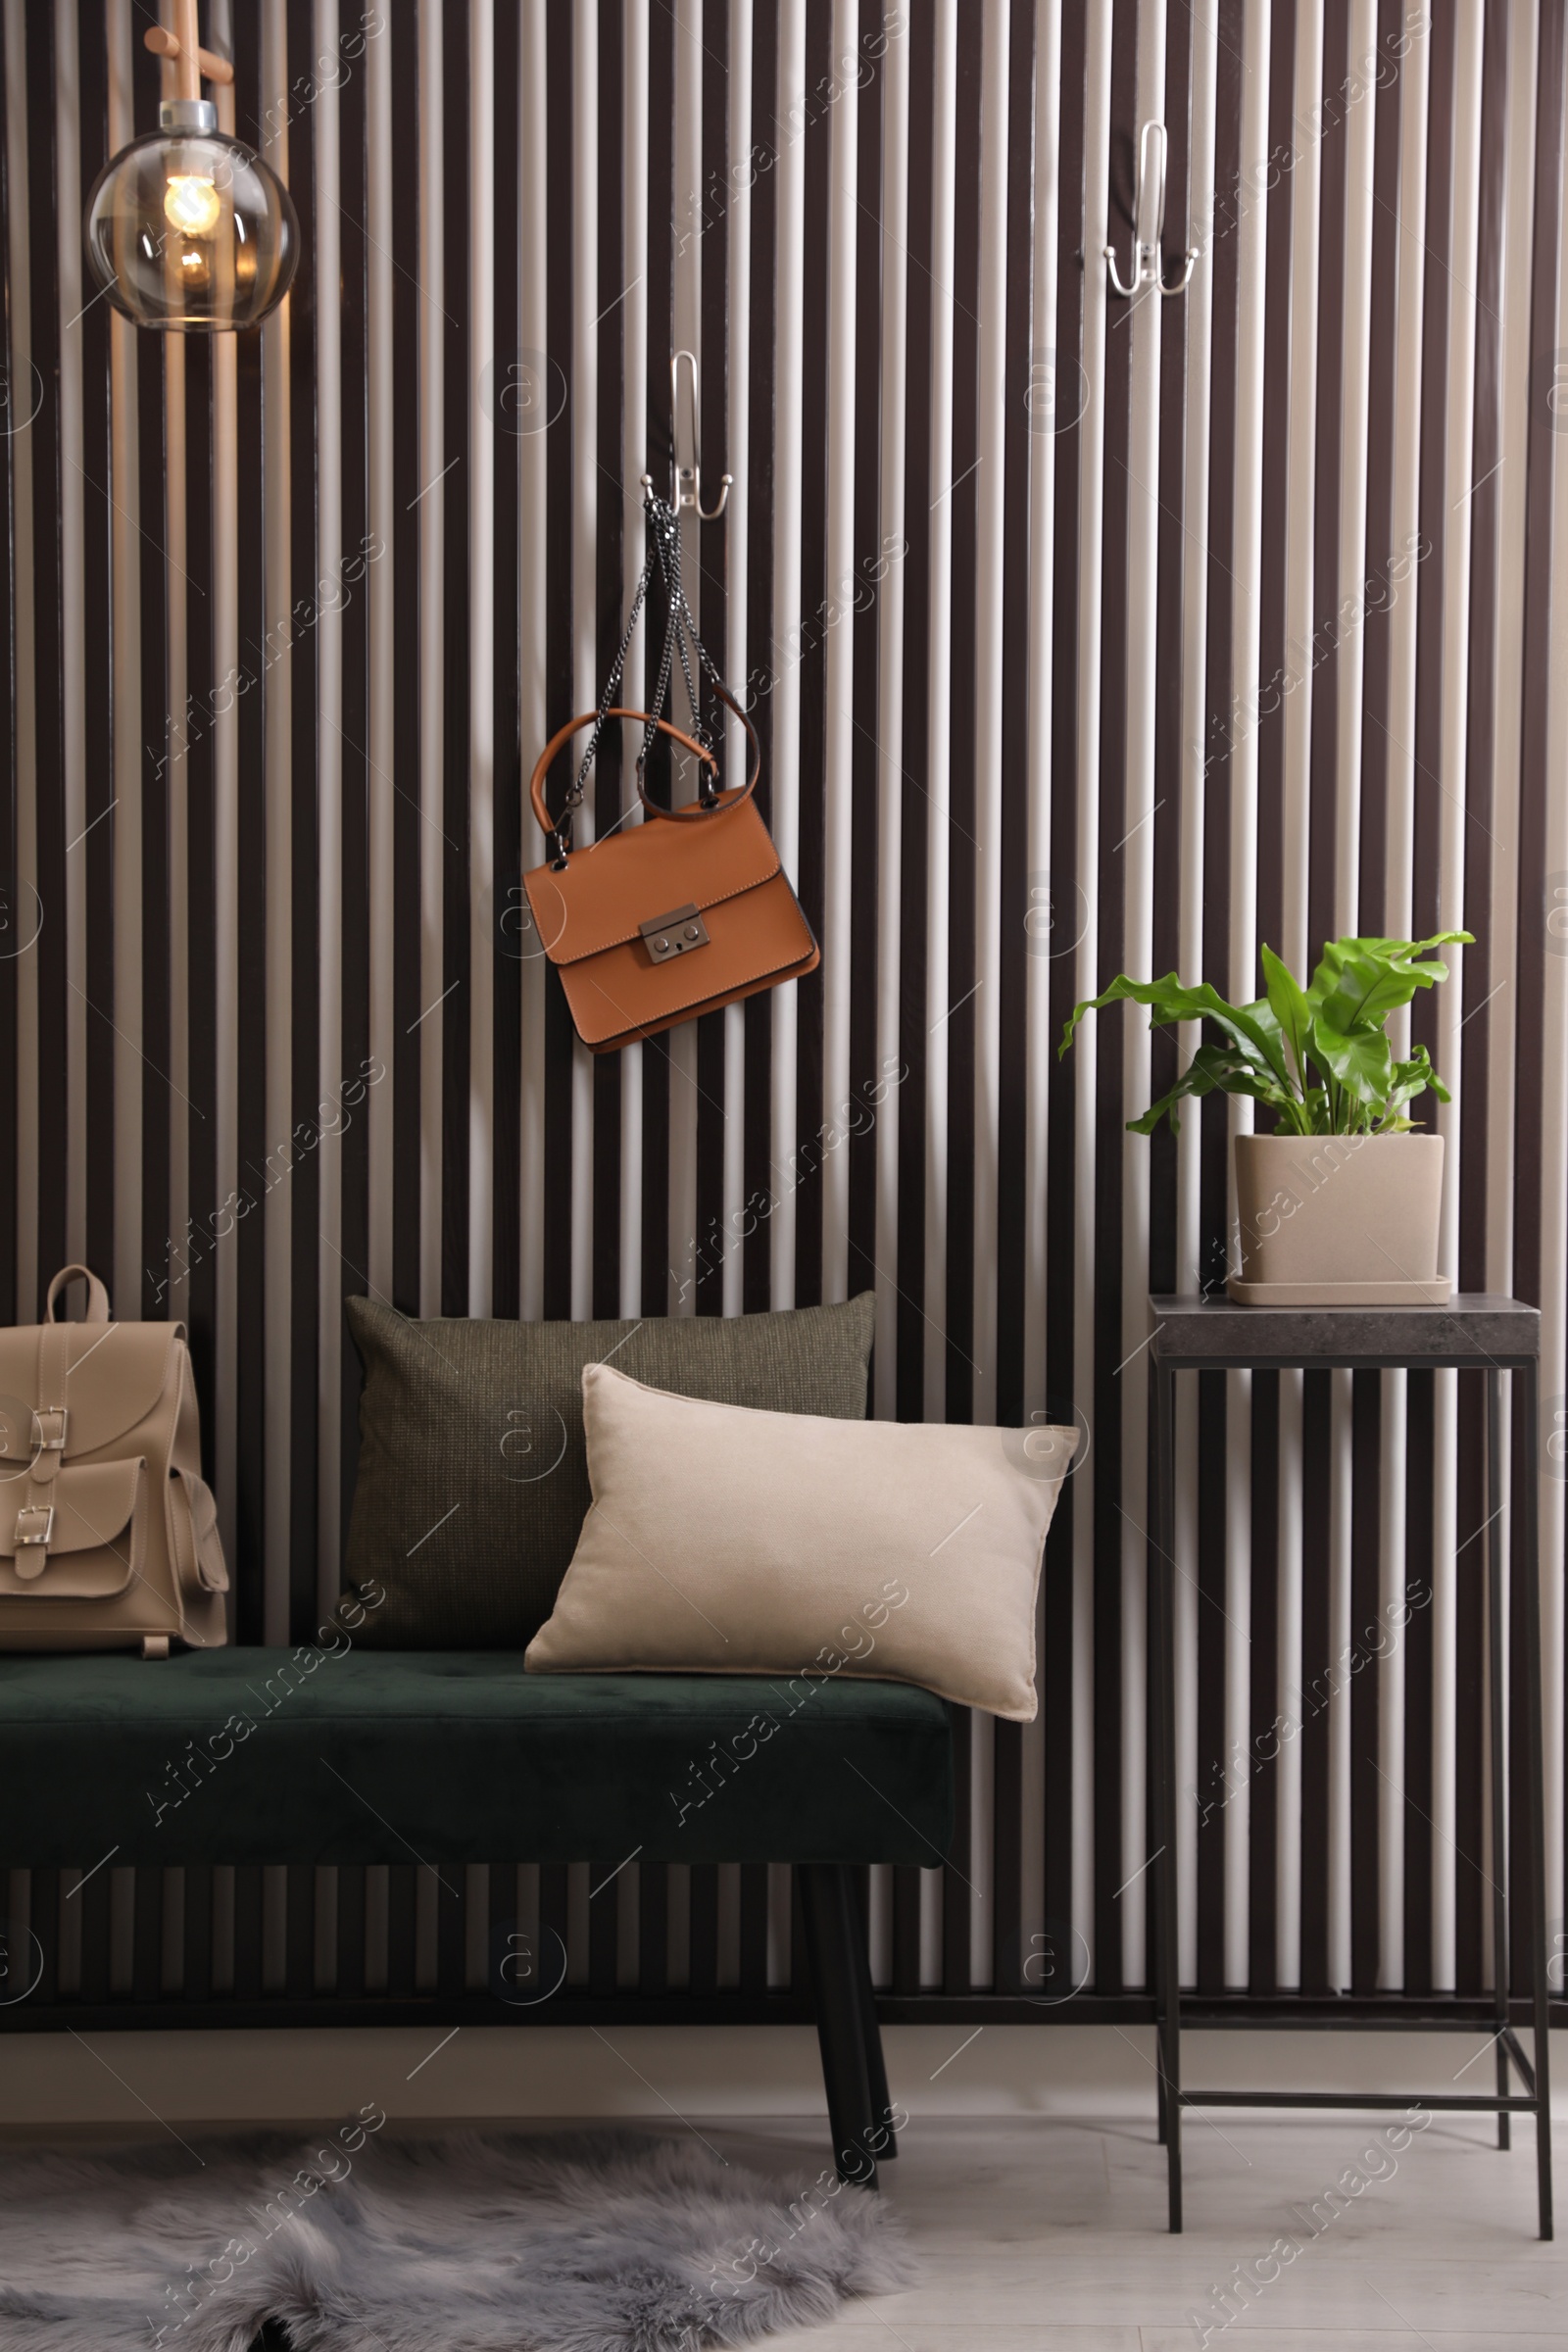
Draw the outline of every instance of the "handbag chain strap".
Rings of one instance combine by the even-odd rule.
[[[678,653],[693,716],[693,737],[710,752],[713,748],[710,727],[701,712],[688,651],[688,641],[697,654],[700,670],[720,693],[724,692],[722,678],[700,637],[682,580],[679,517],[673,509],[650,489],[645,491],[644,513],[649,538],[648,552],[632,599],[626,625],[602,696],[587,750],[555,827],[559,857],[570,850],[573,817],[584,802],[586,781],[596,760],[608,712],[617,702],[627,655],[657,564],[663,581],[667,603],[667,623],[655,695],[652,699],[636,762],[641,781],[669,685],[672,662]],[[710,806],[718,790],[707,765],[700,769],[698,796],[702,806]]]

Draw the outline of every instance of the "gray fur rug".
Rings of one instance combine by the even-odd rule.
[[[727,2164],[696,2141],[618,2132],[544,2135],[466,2133],[430,2140],[381,2138],[360,2124],[311,2143],[275,2133],[200,2144],[0,2153],[0,2349],[17,2352],[247,2352],[259,2334],[292,2352],[699,2352],[830,2320],[849,2298],[904,2288],[914,2273],[898,2222],[883,2200],[822,2175],[784,2182]]]

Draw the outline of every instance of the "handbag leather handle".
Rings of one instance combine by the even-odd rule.
[[[87,1283],[89,1296],[85,1321],[106,1324],[110,1321],[110,1301],[105,1284],[87,1267],[80,1264],[71,1264],[60,1270],[50,1283],[46,1297],[44,1320],[50,1322],[56,1321],[55,1308],[58,1296],[73,1280],[79,1277]]]
[[[666,821],[696,821],[737,806],[752,797],[760,774],[760,746],[751,719],[727,692],[720,690],[722,700],[744,727],[753,753],[752,771],[745,785],[719,793],[708,804],[699,802],[666,808],[648,797],[638,773],[637,792],[647,811]],[[543,833],[554,834],[556,829],[548,809],[544,789],[546,774],[560,751],[576,732],[595,723],[602,713],[591,710],[568,720],[548,743],[541,754],[530,780],[529,795],[534,815]],[[666,720],[658,717],[652,723],[706,763],[717,775],[719,765],[713,753]],[[650,723],[650,712],[615,707],[605,711],[602,716]]]

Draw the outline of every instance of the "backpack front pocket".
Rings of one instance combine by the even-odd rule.
[[[0,1600],[100,1599],[121,1592],[142,1574],[145,1556],[146,1461],[137,1459],[62,1467],[45,1487],[26,1478],[0,1484]]]

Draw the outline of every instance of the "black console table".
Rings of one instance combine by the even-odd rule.
[[[1536,2123],[1540,2235],[1552,2237],[1538,1531],[1540,1315],[1537,1309],[1508,1298],[1458,1295],[1447,1307],[1257,1307],[1218,1298],[1152,1297],[1151,1388],[1152,1506],[1150,1594],[1152,1777],[1153,1815],[1153,1939],[1160,2126],[1167,2149],[1170,2230],[1182,2230],[1182,2109],[1219,2106],[1300,2109],[1404,2107],[1405,2093],[1184,2090],[1181,2077],[1173,1619],[1174,1528],[1173,1429],[1175,1374],[1187,1370],[1469,1368],[1487,1373],[1488,1544],[1486,1550],[1491,1664],[1491,1750],[1496,2092],[1421,2095],[1430,2110],[1495,2112],[1502,2146],[1512,2113],[1532,2114]],[[1524,1636],[1526,1787],[1515,1793],[1523,1810],[1533,1993],[1533,2065],[1509,2021],[1509,1953],[1520,1945],[1507,1873],[1500,1459],[1501,1378],[1511,1373],[1526,1463],[1512,1514]],[[1455,2031],[1476,2031],[1472,2017],[1442,2021]],[[1273,2003],[1259,2026],[1281,2022]],[[1429,2014],[1411,2023],[1432,2030]],[[1513,2091],[1511,2068],[1524,2088]]]

